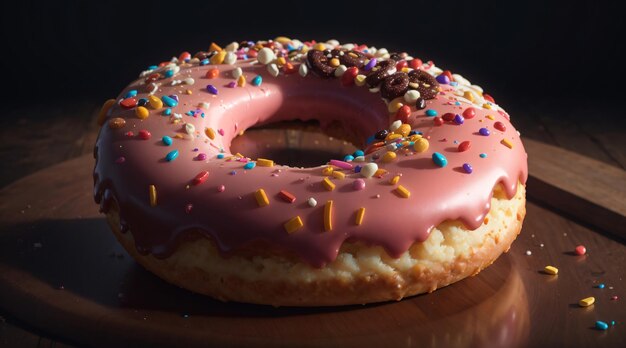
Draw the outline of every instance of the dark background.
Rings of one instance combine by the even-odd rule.
[[[0,186],[48,165],[89,152],[93,145],[93,116],[105,100],[114,97],[147,66],[168,60],[184,51],[206,50],[212,41],[224,46],[232,41],[268,39],[283,35],[304,40],[327,40],[333,38],[343,42],[364,43],[397,51],[405,51],[424,60],[432,60],[440,67],[459,73],[480,86],[512,115],[513,122],[522,135],[586,155],[626,169],[626,119],[622,108],[624,88],[624,14],[618,2],[582,1],[553,2],[502,1],[491,3],[472,1],[387,1],[376,3],[364,1],[263,1],[245,2],[232,0],[148,2],[114,1],[57,1],[41,2],[21,0],[2,3],[2,45],[0,81],[4,91],[0,121],[0,159],[11,165],[0,166]]]
[[[474,1],[463,1],[452,7],[451,2],[387,1],[375,6],[353,1],[337,3],[331,1],[267,2],[258,0],[242,6],[234,1],[211,0],[195,4],[181,1],[140,3],[127,1],[54,1],[46,2],[18,1],[4,6],[2,13],[3,83],[10,87],[12,100],[23,102],[43,102],[48,99],[93,98],[103,100],[114,96],[143,69],[185,51],[206,50],[212,41],[224,45],[232,41],[268,39],[281,35],[307,40],[325,40],[334,38],[342,42],[365,43],[395,51],[405,51],[462,75],[482,86],[504,106],[521,99],[550,100],[554,98],[608,100],[620,97],[624,66],[624,17],[617,5],[603,4],[597,1],[533,4],[522,1],[505,1],[489,5]]]

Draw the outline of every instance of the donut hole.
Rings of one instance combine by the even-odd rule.
[[[249,128],[242,134],[235,137],[232,141],[230,148],[232,153],[241,153],[251,158],[269,158],[279,164],[294,167],[313,167],[326,164],[330,159],[342,159],[347,154],[351,154],[360,148],[359,139],[347,133],[339,122],[332,122],[322,129],[319,121],[315,120],[304,121],[295,120],[289,121],[276,122]]]

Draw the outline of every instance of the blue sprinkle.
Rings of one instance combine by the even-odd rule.
[[[148,104],[148,100],[146,98],[142,98],[138,100],[137,105],[140,106],[144,106]]]
[[[233,170],[228,174],[232,175],[236,175],[236,171],[234,170]]]
[[[462,167],[463,167],[463,169],[467,174],[471,174],[473,171],[473,170],[472,166],[468,163],[464,163]]]
[[[450,84],[450,80],[448,76],[446,75],[441,74],[436,77],[436,80],[441,84]]]
[[[208,60],[210,59],[206,58],[202,60],[201,59],[200,64],[201,66],[208,65],[210,61]]]
[[[214,95],[217,95],[218,93],[218,91],[216,87],[210,84],[206,86],[206,88],[208,92]]]
[[[598,285],[597,288],[602,289],[606,288],[605,287],[605,285],[606,284],[602,283]]]
[[[373,135],[372,135],[366,139],[366,144],[370,144],[376,140],[375,136]]]
[[[225,157],[223,153],[221,153],[217,155],[217,159],[223,159]]]
[[[136,91],[138,90],[130,90],[130,92],[129,90],[125,96],[125,98],[131,98],[136,96],[138,92]]]
[[[244,165],[244,169],[248,170],[253,169],[256,165],[256,163],[254,162],[249,162]]]
[[[482,153],[478,156],[481,158],[487,158],[487,154],[486,153]]]
[[[464,117],[458,114],[456,114],[454,118],[454,122],[458,125],[463,124],[464,122]]]
[[[409,147],[410,147],[414,146],[415,142],[411,141],[409,143]]]
[[[595,325],[596,329],[601,330],[607,330],[609,326],[608,325],[606,322],[600,321],[596,321]]]
[[[148,67],[148,70],[154,70],[158,68],[158,66],[156,65],[152,65]]]
[[[164,75],[166,77],[164,78],[169,78],[173,76],[174,75],[174,71],[172,70],[167,70]]]
[[[362,167],[363,166],[358,165],[354,167],[354,171],[355,173],[359,173],[361,171]]]
[[[353,157],[363,156],[365,155],[363,150],[356,150],[353,155],[355,156]]]
[[[343,159],[343,161],[348,162],[352,161],[354,160],[354,156],[350,155],[346,155]]]
[[[438,114],[436,110],[432,109],[427,109],[429,110],[425,110],[427,111],[425,112],[427,116],[432,117],[437,116],[437,114]]]
[[[172,111],[170,108],[168,108],[163,111],[163,115],[167,116],[171,115]]]
[[[611,322],[611,326],[614,326],[616,322],[613,320]]]
[[[262,78],[259,74],[252,79],[251,84],[255,86],[260,86],[262,83]]]
[[[169,107],[176,107],[178,104],[178,102],[174,99],[168,96],[164,96],[161,98],[164,103]]]
[[[194,116],[194,112],[193,111],[189,111],[185,113],[186,115],[190,116]]]
[[[162,141],[165,145],[170,146],[173,142],[172,138],[168,136],[163,136]]]
[[[179,154],[178,150],[173,150],[166,155],[165,159],[169,162],[175,160],[178,156]]]
[[[483,136],[489,136],[490,134],[490,133],[489,129],[483,127],[479,129],[479,134]]]
[[[458,82],[454,81],[449,83],[451,84],[449,85],[453,86],[457,86],[458,84]]]
[[[446,158],[443,154],[436,152],[434,152],[432,156],[432,159],[435,164],[440,167],[444,167],[446,166],[448,162]]]
[[[458,101],[457,101],[453,104],[456,106],[460,106],[462,104]]]

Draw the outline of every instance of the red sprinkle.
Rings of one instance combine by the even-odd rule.
[[[215,68],[208,70],[205,76],[205,77],[210,79],[215,78],[219,76],[219,70]]]
[[[346,86],[350,86],[354,84],[354,80],[358,73],[358,68],[354,67],[349,67],[344,73],[341,77],[341,79],[342,85]]]
[[[135,134],[131,131],[129,131],[125,133],[125,136],[129,137],[133,137],[134,135]]]
[[[180,60],[178,61],[184,61],[188,59],[191,59],[191,55],[190,53],[185,51],[181,53],[178,59]]]
[[[442,75],[444,75],[448,77],[450,81],[454,81],[454,79],[450,71],[448,70],[446,70],[442,72]]]
[[[587,254],[586,253],[586,247],[584,245],[580,245],[576,247],[575,250],[576,255],[580,255],[579,256]]]
[[[130,109],[134,108],[137,104],[137,100],[134,98],[126,98],[120,102],[120,104],[123,108]]]
[[[138,137],[143,140],[149,140],[151,137],[151,133],[147,130],[140,130],[138,133]]]
[[[190,213],[193,208],[193,205],[191,204],[187,204],[185,207],[185,211],[188,215]]]
[[[475,117],[476,113],[475,109],[472,107],[470,107],[463,111],[463,117],[466,119],[470,119],[474,117]]]
[[[207,171],[203,171],[199,173],[198,173],[193,180],[193,184],[195,185],[199,185],[206,181],[209,176],[209,172]]]
[[[399,108],[396,114],[396,120],[400,120],[403,123],[408,123],[408,120],[411,113],[411,110],[409,106],[407,105],[403,105],[403,106]]]
[[[492,103],[495,103],[495,101],[492,96],[491,96],[488,94],[483,94],[483,98],[487,100]]]
[[[506,130],[506,126],[501,122],[500,123],[499,121],[494,123],[494,128],[500,131],[504,132]]]
[[[618,296],[616,295],[615,295],[611,297],[611,300],[615,300],[613,301],[618,300]]]
[[[423,64],[421,59],[415,58],[413,60],[409,61],[409,66],[413,69],[418,69]]]
[[[436,117],[434,117],[434,124],[437,126],[439,126],[443,125],[444,122],[442,118],[438,116]]]
[[[153,73],[148,76],[145,81],[147,85],[148,84],[156,81],[162,76],[158,73]]]
[[[471,146],[471,142],[469,141],[464,141],[460,143],[458,147],[458,151],[461,152],[467,151]]]
[[[297,71],[291,62],[286,62],[286,63],[283,68],[285,74],[292,74],[296,72]]]
[[[445,113],[442,117],[443,121],[450,122],[454,120],[455,116],[455,114],[453,113]]]
[[[396,68],[399,72],[400,71],[408,65],[406,61],[404,60],[401,61],[396,64]]]
[[[294,203],[296,199],[296,197],[288,191],[282,190],[279,193],[279,197],[285,201],[289,203]]]

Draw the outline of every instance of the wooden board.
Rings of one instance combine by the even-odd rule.
[[[376,305],[308,309],[298,308],[279,308],[220,302],[190,293],[162,281],[139,267],[115,241],[92,199],[92,156],[82,157],[57,165],[20,180],[0,191],[0,307],[23,322],[72,343],[99,346],[243,346],[480,346],[626,346],[626,338],[624,301],[626,294],[622,268],[626,261],[626,247],[621,243],[546,208],[546,203],[528,203],[528,215],[522,233],[509,252],[480,274],[427,295]],[[605,331],[594,330],[595,320],[616,321],[616,325]],[[596,304],[588,308],[579,308],[575,303],[586,296],[596,296]],[[559,276],[546,275],[539,271],[548,263],[560,268]],[[573,256],[572,251],[577,244],[584,244],[590,253],[586,256]],[[529,196],[542,196],[529,185]],[[607,286],[603,289],[593,287],[601,283]]]

